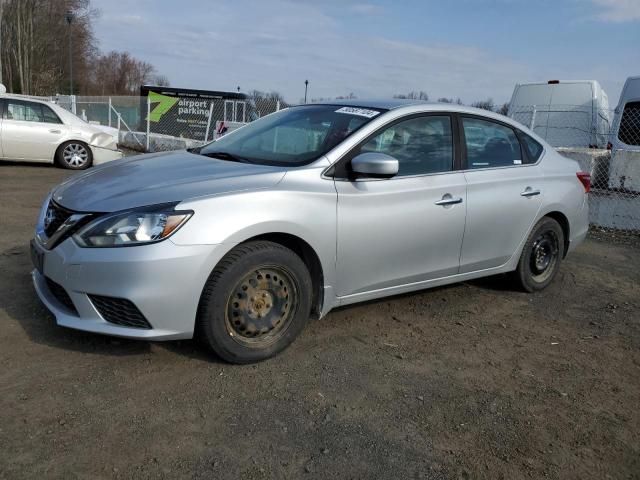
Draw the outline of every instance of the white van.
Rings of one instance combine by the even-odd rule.
[[[611,131],[611,146],[613,150],[640,150],[640,76],[635,76],[627,79],[623,88],[615,113]]]
[[[508,116],[529,127],[555,147],[586,148],[606,148],[610,126],[609,106],[608,97],[598,82],[594,80],[551,80],[547,82],[516,84],[509,107]]]
[[[640,192],[640,76],[627,78],[616,109],[612,126],[610,143],[611,151],[611,165],[609,179],[609,188],[633,192]]]

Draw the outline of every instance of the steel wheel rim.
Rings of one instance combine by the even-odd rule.
[[[66,164],[73,167],[81,167],[85,165],[88,161],[88,152],[86,148],[82,145],[77,143],[73,143],[66,146],[63,151],[63,158]]]
[[[533,243],[530,256],[529,266],[534,280],[538,282],[544,282],[551,276],[557,263],[559,255],[559,243],[558,238],[555,232],[549,230],[538,235]]]
[[[247,347],[260,348],[273,344],[283,337],[290,326],[297,310],[298,304],[298,286],[292,274],[282,266],[269,265],[260,267],[250,271],[234,286],[229,297],[225,311],[225,326],[230,336],[237,342]]]

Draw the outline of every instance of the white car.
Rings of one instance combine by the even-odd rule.
[[[79,170],[120,158],[124,155],[117,148],[117,137],[102,130],[97,126],[89,124],[70,112],[51,102],[35,100],[24,96],[1,94],[0,99],[0,159],[14,161],[54,163],[64,168],[75,170]]]

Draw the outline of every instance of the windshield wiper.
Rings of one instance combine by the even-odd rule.
[[[199,154],[209,157],[219,159],[237,162],[244,163],[253,163],[245,158],[240,157],[231,153],[222,151],[204,152],[200,151]]]

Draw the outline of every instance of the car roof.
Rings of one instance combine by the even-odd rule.
[[[423,100],[411,99],[402,99],[394,98],[392,99],[340,99],[314,102],[313,105],[331,105],[348,106],[365,108],[382,109],[389,110],[405,106],[424,104],[430,103]]]
[[[9,99],[26,101],[30,101],[48,104],[53,104],[50,100],[33,96],[16,94],[10,94],[6,93],[4,94],[0,94],[0,99]]]
[[[355,99],[315,102],[307,105],[318,105],[347,106],[365,108],[392,110],[406,109],[407,110],[416,110],[427,112],[452,112],[472,114],[500,120],[506,123],[513,123],[512,119],[488,110],[481,109],[453,103],[431,102],[422,100],[404,99],[397,99]],[[300,107],[305,105],[296,105]]]

